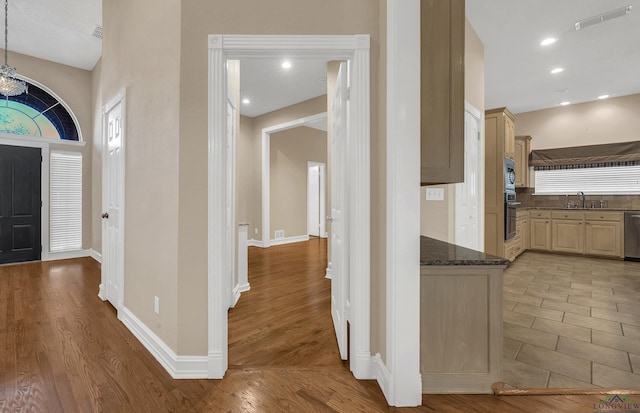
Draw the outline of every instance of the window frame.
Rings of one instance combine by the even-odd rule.
[[[535,170],[534,189],[534,194],[551,196],[564,195],[574,195],[580,191],[587,195],[640,195],[640,165],[617,165],[615,166],[606,166],[582,168],[550,169]],[[625,176],[627,182],[615,179],[612,175]],[[635,188],[627,185],[634,185],[630,181],[635,181]],[[547,176],[542,178],[541,174]]]

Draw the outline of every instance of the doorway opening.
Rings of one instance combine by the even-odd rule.
[[[352,61],[352,83],[350,93],[351,105],[349,139],[345,156],[350,166],[346,169],[345,182],[349,189],[347,206],[349,219],[348,226],[350,236],[345,244],[349,251],[348,275],[350,284],[351,325],[350,368],[356,378],[371,379],[370,330],[370,281],[369,277],[370,255],[370,144],[369,133],[370,115],[369,76],[369,35],[341,36],[267,36],[209,35],[209,94],[208,229],[208,261],[209,343],[208,370],[210,378],[222,378],[228,367],[228,334],[227,305],[230,288],[228,256],[230,252],[224,231],[219,230],[227,226],[227,178],[232,168],[227,159],[226,136],[227,99],[226,62],[230,59],[240,59],[244,57],[296,55],[325,57],[332,60]]]
[[[326,227],[326,163],[308,162],[307,183],[307,231],[309,236],[323,238],[327,238]]]

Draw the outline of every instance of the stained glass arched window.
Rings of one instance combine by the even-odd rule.
[[[27,81],[28,85],[28,92],[17,96],[7,97],[0,95],[0,132],[22,135],[61,139],[62,140],[79,141],[80,139],[77,127],[73,117],[59,100],[37,85]]]

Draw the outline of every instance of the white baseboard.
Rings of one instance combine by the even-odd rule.
[[[263,248],[263,244],[261,240],[257,240],[251,239],[247,241],[247,246],[251,246]]]
[[[241,293],[239,290],[239,285],[236,284],[233,289],[233,301],[231,304],[231,308],[234,308],[236,305],[241,295]]]
[[[89,252],[91,257],[99,263],[103,262],[102,261],[102,257],[101,253],[98,252],[93,249],[90,249]]]
[[[207,356],[178,356],[153,332],[127,308],[123,306],[118,312],[118,317],[123,323],[174,379],[205,379],[209,377],[209,361]]]
[[[250,284],[247,282],[246,284],[238,285],[238,289],[240,293],[249,291],[250,289]]]
[[[289,237],[278,239],[274,239],[270,240],[270,242],[271,246],[278,245],[282,245],[292,243],[300,242],[309,241],[309,236],[307,235],[303,235],[301,236]]]
[[[389,405],[393,405],[392,400],[390,400],[390,386],[391,374],[387,367],[382,360],[379,352],[375,356],[371,357],[371,370],[373,377],[377,382],[383,393]]]
[[[325,276],[325,278],[330,279],[332,279],[332,269],[329,265],[326,269]]]
[[[90,250],[75,250],[77,251],[57,252],[49,252],[47,257],[43,257],[42,261],[50,261],[68,259],[87,257],[91,256]]]

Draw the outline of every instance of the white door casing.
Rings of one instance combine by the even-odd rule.
[[[228,280],[226,268],[227,262],[223,247],[226,240],[224,232],[219,230],[226,227],[226,178],[229,173],[226,150],[226,60],[250,57],[280,57],[284,51],[290,56],[300,55],[338,60],[351,60],[352,67],[350,136],[346,146],[346,157],[349,161],[345,178],[349,187],[349,233],[354,234],[349,240],[351,323],[350,368],[356,378],[371,379],[370,330],[370,68],[370,35],[293,36],[271,35],[209,35],[209,85],[208,106],[209,110],[208,189],[208,372],[209,378],[222,378],[228,368],[226,285]]]
[[[225,228],[227,241],[225,245],[227,249],[226,253],[228,277],[227,289],[228,307],[230,308],[236,303],[235,295],[233,290],[235,285],[235,271],[236,267],[235,263],[236,255],[235,210],[236,172],[235,164],[236,146],[236,105],[230,92],[227,99],[227,140],[226,144],[227,162],[229,166],[229,173],[227,174],[226,193],[226,224]]]
[[[465,150],[464,165],[465,175],[464,182],[455,184],[455,197],[454,240],[455,244],[479,251],[483,251],[483,235],[481,214],[483,199],[482,195],[483,169],[483,161],[481,131],[481,113],[467,103],[465,111],[465,141],[464,146]]]
[[[349,259],[348,241],[349,237],[347,224],[349,218],[346,192],[348,183],[345,182],[346,172],[346,143],[348,134],[347,89],[348,85],[347,76],[347,63],[342,62],[339,69],[334,94],[330,98],[329,103],[332,107],[330,123],[331,179],[331,229],[330,233],[331,253],[331,312],[340,354],[343,360],[348,359],[347,350],[348,293],[349,271],[348,263]]]
[[[125,104],[126,94],[123,88],[115,98],[103,107],[103,189],[102,193],[103,215],[102,242],[102,264],[101,268],[102,282],[100,289],[100,297],[111,302],[118,311],[124,307],[124,175],[125,159],[124,155],[125,129]]]

